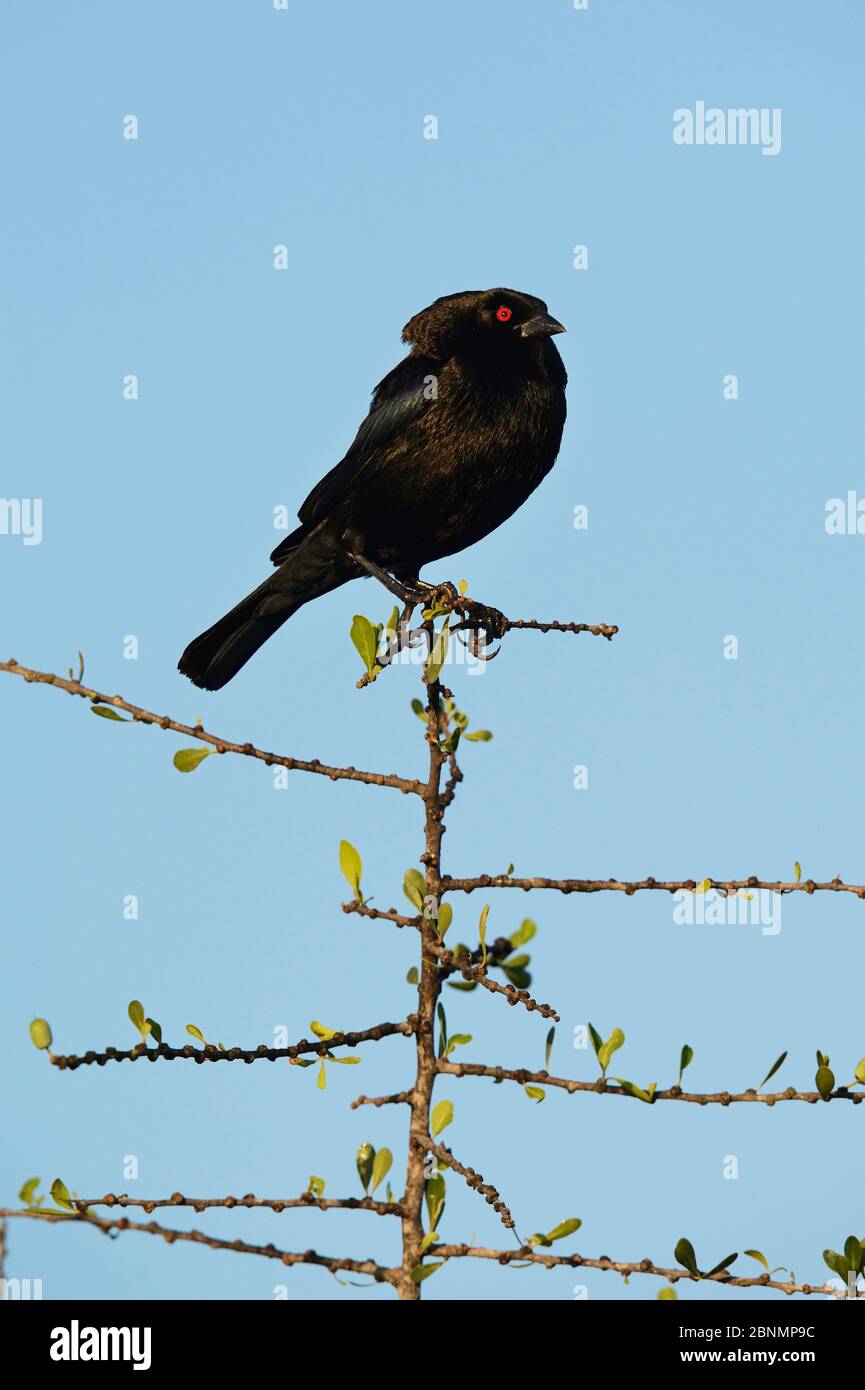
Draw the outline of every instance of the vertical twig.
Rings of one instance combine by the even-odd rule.
[[[422,1218],[427,1147],[431,1139],[429,1128],[431,1098],[437,1074],[434,1037],[435,1013],[440,987],[440,978],[435,952],[438,942],[434,918],[423,913],[421,927],[421,957],[416,1038],[417,1065],[415,1082],[410,1101],[411,1113],[406,1183],[403,1205],[402,1234],[403,1256],[398,1285],[400,1300],[418,1301],[421,1287],[411,1279],[412,1270],[420,1263],[423,1234]],[[440,681],[436,680],[427,686],[427,725],[426,738],[429,748],[429,776],[423,792],[425,846],[421,861],[424,865],[427,895],[438,903],[441,889],[441,843],[444,827],[444,809],[441,790],[441,773],[448,756],[441,749]],[[432,622],[426,625],[430,653],[434,640]]]

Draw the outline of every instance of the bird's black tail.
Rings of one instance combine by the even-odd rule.
[[[344,583],[351,575],[335,563],[332,555],[320,552],[314,541],[302,545],[293,551],[277,571],[222,618],[188,645],[178,662],[178,669],[200,688],[218,690],[228,683],[263,644],[305,603]]]

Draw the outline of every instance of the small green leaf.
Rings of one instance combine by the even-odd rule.
[[[327,1056],[329,1061],[341,1065],[353,1065],[360,1064],[362,1059],[358,1056],[350,1055],[335,1056],[328,1053]]]
[[[411,1272],[410,1278],[416,1284],[420,1284],[440,1269],[444,1261],[429,1264],[417,1265]]]
[[[453,1120],[454,1106],[450,1100],[442,1100],[436,1104],[432,1112],[431,1123],[431,1133],[435,1139]]]
[[[455,1034],[449,1040],[447,1046],[447,1056],[451,1055],[454,1050],[457,1046],[466,1045],[472,1041],[472,1035],[464,1034]]]
[[[547,1035],[545,1047],[545,1070],[549,1071],[550,1062],[552,1049],[555,1037],[555,1028],[553,1025],[550,1029]]]
[[[393,638],[398,630],[400,613],[398,607],[394,606],[384,628],[385,643],[389,647]]]
[[[437,1005],[437,1015],[440,1027],[440,1037],[438,1055],[441,1057],[446,1055],[447,1051],[447,1028],[445,1011],[440,1001]]]
[[[710,1277],[727,1269],[730,1264],[738,1257],[738,1252],[733,1252],[712,1268],[708,1273],[706,1277]]]
[[[441,1221],[445,1205],[446,1191],[446,1184],[443,1175],[437,1172],[425,1182],[424,1191],[424,1197],[427,1208],[430,1232],[435,1231]]]
[[[656,1085],[654,1082],[647,1092],[631,1081],[614,1076],[613,1080],[617,1082],[625,1093],[646,1103],[651,1103]]]
[[[40,1178],[32,1177],[23,1184],[18,1195],[21,1202],[28,1207],[35,1204],[36,1199],[35,1195],[40,1182]]]
[[[35,1018],[28,1027],[31,1040],[36,1048],[40,1050],[46,1050],[50,1048],[53,1040],[52,1032],[50,1026],[46,1020],[41,1018]]]
[[[538,1103],[542,1102],[545,1098],[545,1091],[540,1087],[526,1084],[524,1088],[526,1095],[532,1100]]]
[[[855,1069],[855,1076],[857,1084],[865,1085],[865,1058],[860,1060]]]
[[[358,1148],[356,1154],[356,1166],[365,1193],[368,1192],[370,1181],[372,1177],[375,1152],[373,1145],[368,1142],[364,1142]]]
[[[815,1080],[817,1089],[821,1097],[825,1100],[833,1091],[835,1087],[835,1077],[832,1071],[826,1066],[822,1066],[817,1069]]]
[[[658,1301],[677,1301],[678,1296],[674,1288],[670,1285],[666,1285],[658,1292]]]
[[[340,840],[339,861],[341,870],[353,892],[356,900],[361,900],[362,861],[358,852],[351,843],[346,840]]]
[[[562,1239],[574,1233],[581,1227],[582,1223],[581,1219],[577,1218],[572,1218],[563,1221],[547,1233],[547,1239],[552,1242]]]
[[[405,871],[403,883],[404,894],[408,901],[419,910],[422,910],[426,891],[426,883],[423,874],[415,868],[411,868]]]
[[[332,1029],[327,1027],[316,1020],[310,1021],[310,1028],[317,1037],[322,1040],[327,1040],[335,1036],[337,1030]]]
[[[588,1027],[590,1036],[596,1056],[600,1062],[600,1052],[603,1046],[603,1041],[600,1035],[589,1021]]]
[[[426,724],[427,722],[427,714],[424,705],[419,699],[416,698],[411,700],[411,709],[422,722]]]
[[[482,954],[482,963],[485,967],[487,960],[486,939],[486,932],[487,922],[490,910],[489,905],[485,905],[482,910],[479,922],[479,937]]]
[[[425,677],[427,684],[431,684],[437,681],[441,670],[445,663],[449,644],[449,618],[446,618],[434,642],[426,668]]]
[[[799,862],[795,862],[794,867],[795,880],[797,883],[801,881],[801,867]]]
[[[368,674],[372,673],[375,665],[378,645],[378,634],[372,623],[364,615],[354,615],[350,631],[351,640],[365,665]]]
[[[377,1151],[374,1158],[370,1191],[372,1195],[390,1170],[393,1162],[392,1152],[387,1147]]]
[[[863,1249],[859,1240],[855,1236],[850,1235],[845,1242],[844,1251],[844,1255],[852,1271],[858,1272],[862,1263],[863,1257]]]
[[[325,1191],[326,1183],[324,1179],[315,1175],[310,1175],[309,1181],[307,1187],[307,1191],[315,1197],[319,1199],[323,1197]]]
[[[131,722],[131,720],[119,714],[111,707],[95,704],[91,704],[90,708],[93,713],[101,717],[118,722]]]
[[[744,1254],[754,1259],[763,1265],[767,1272],[771,1271],[768,1261],[763,1253],[754,1249],[749,1249],[744,1251]]]
[[[453,922],[453,910],[450,904],[446,902],[441,904],[438,910],[436,925],[439,937],[442,941]]]
[[[50,1192],[52,1199],[58,1207],[71,1211],[75,1210],[70,1197],[68,1190],[63,1182],[59,1178],[54,1180],[51,1186]]]
[[[691,1243],[688,1239],[683,1237],[677,1242],[674,1253],[676,1261],[693,1274],[699,1273],[694,1249]]]
[[[685,1070],[690,1064],[693,1059],[694,1053],[692,1048],[687,1044],[682,1047],[677,1084],[681,1086],[682,1077]]]
[[[202,1032],[196,1025],[188,1024],[186,1027],[186,1032],[198,1040],[204,1045],[206,1045],[206,1040]]]
[[[173,766],[182,773],[192,773],[205,759],[213,754],[215,750],[206,748],[191,748],[178,750],[173,756]]]
[[[411,966],[406,975],[406,981],[411,985],[417,985],[419,981],[419,974],[416,966]]]
[[[158,1045],[161,1045],[162,1041],[162,1031],[160,1025],[154,1020],[148,1017],[145,1022],[149,1025],[149,1031]]]
[[[846,1283],[848,1275],[851,1271],[850,1267],[844,1256],[830,1249],[823,1250],[823,1258],[826,1265]]]
[[[787,1050],[779,1056],[766,1075],[757,1090],[760,1090],[779,1069],[783,1064],[787,1056]]]
[[[443,741],[442,746],[443,751],[449,755],[456,754],[462,734],[462,730],[457,726],[451,735]]]
[[[465,738],[469,741],[479,741],[486,742],[492,740],[493,736],[491,731],[484,729],[466,733]]]
[[[317,1088],[323,1091],[326,1087],[326,1066],[324,1058],[322,1058],[317,1079]]]
[[[598,1058],[604,1074],[614,1053],[621,1048],[625,1040],[624,1034],[620,1028],[615,1028],[610,1036],[602,1046],[598,1054]]]
[[[128,1016],[133,1025],[139,1032],[145,1041],[151,1030],[151,1026],[146,1017],[144,1011],[142,1004],[137,1000],[132,1000],[128,1006]]]
[[[535,936],[537,931],[537,925],[530,919],[525,919],[522,923],[519,929],[508,938],[513,949],[515,949],[525,944]]]

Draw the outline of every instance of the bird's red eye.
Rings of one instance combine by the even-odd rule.
[[[496,310],[496,317],[500,322],[505,323],[509,321],[512,318],[513,312],[509,307],[502,305]]]

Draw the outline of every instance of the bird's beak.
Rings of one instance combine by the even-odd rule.
[[[566,332],[564,326],[549,314],[540,314],[524,322],[519,330],[522,337],[549,336]]]

